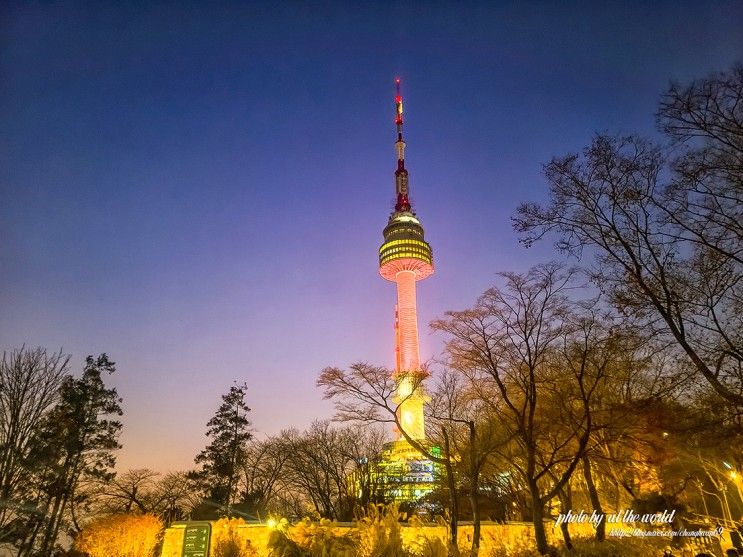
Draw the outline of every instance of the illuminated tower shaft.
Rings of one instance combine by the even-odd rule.
[[[417,322],[416,291],[416,276],[415,271],[409,270],[398,271],[395,280],[397,287],[397,347],[398,358],[397,373],[406,370],[420,370],[420,358]]]
[[[424,230],[412,208],[409,200],[408,175],[404,162],[405,143],[402,134],[403,117],[402,100],[397,79],[396,111],[397,139],[395,144],[398,158],[395,174],[397,199],[394,212],[390,216],[383,233],[384,241],[379,251],[381,276],[387,280],[395,282],[397,287],[396,340],[396,370],[398,414],[402,427],[411,438],[425,439],[423,407],[426,399],[422,384],[425,374],[421,368],[418,335],[416,293],[416,282],[430,276],[434,271],[431,246],[424,240]]]

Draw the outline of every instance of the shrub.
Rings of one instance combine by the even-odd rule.
[[[598,542],[594,540],[573,540],[574,548],[569,551],[565,548],[555,549],[554,556],[559,557],[646,557],[660,554],[660,550],[667,544],[667,540],[655,538],[634,538],[628,537],[620,539],[608,539],[603,542]],[[540,557],[538,552],[532,547],[522,547],[508,549],[503,547],[495,548],[488,557]]]
[[[400,514],[396,504],[385,505],[371,505],[365,510],[359,512],[356,523],[357,546],[357,556],[362,557],[394,557],[407,555],[403,547],[400,519],[406,518]]]
[[[412,529],[416,532],[416,536],[412,540],[408,538],[406,546],[407,551],[411,556],[418,557],[453,557],[459,555],[458,549],[453,547],[448,547],[446,543],[440,538],[436,536],[429,537],[425,535],[423,530],[424,524],[417,515],[413,515],[408,521],[408,528]],[[439,522],[439,526],[443,526],[448,541],[448,524]]]
[[[289,537],[287,531],[279,528],[272,531],[268,539],[267,546],[270,556],[281,557],[302,557],[308,554],[296,543],[296,542]]]
[[[237,531],[239,527],[245,525],[244,519],[228,518],[222,518],[212,525],[212,548],[210,554],[214,557],[257,557],[257,553],[248,539],[242,541]]]
[[[84,527],[75,542],[75,547],[93,557],[153,557],[163,526],[162,522],[157,516],[149,515],[118,514],[98,518],[93,520]]]
[[[350,536],[336,534],[331,522],[327,520],[322,520],[318,523],[305,519],[290,529],[288,523],[283,519],[273,531],[268,541],[268,547],[272,556],[281,557],[354,557],[356,545]]]
[[[372,505],[357,514],[355,527],[345,534],[339,534],[331,521],[322,520],[318,523],[306,519],[291,528],[284,520],[271,534],[268,544],[271,556],[278,557],[413,557],[417,555],[428,557],[439,557],[447,554],[440,551],[440,547],[433,542],[423,546],[421,552],[407,552],[403,547],[400,519],[402,518],[397,506]]]
[[[535,544],[533,540],[521,539],[509,545],[504,544],[494,547],[488,555],[488,557],[541,557],[539,553],[535,548]]]

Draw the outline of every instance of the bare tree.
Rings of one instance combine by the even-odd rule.
[[[462,380],[457,374],[444,370],[437,377],[425,409],[430,435],[426,442],[411,437],[403,426],[397,408],[405,402],[394,398],[397,384],[392,373],[387,369],[359,363],[352,365],[349,371],[332,368],[324,369],[317,384],[325,388],[325,397],[334,399],[338,417],[343,420],[393,424],[408,442],[412,446],[426,458],[444,466],[450,498],[450,533],[452,546],[456,546],[459,509],[458,493],[460,484],[466,487],[473,518],[472,555],[479,553],[481,523],[480,502],[480,476],[489,456],[504,442],[495,420],[489,419],[488,408]],[[422,388],[423,374],[415,378],[409,396],[415,396]],[[431,450],[434,445],[444,449],[440,452]]]
[[[410,374],[410,392],[400,399],[396,397],[397,382],[393,373],[386,368],[363,363],[355,363],[347,370],[330,367],[323,369],[317,381],[317,386],[324,388],[326,399],[333,399],[336,411],[336,418],[342,421],[364,423],[393,424],[409,444],[427,459],[444,466],[449,490],[452,495],[452,511],[450,515],[450,544],[456,548],[458,513],[456,491],[456,476],[454,464],[457,457],[452,451],[449,428],[445,427],[438,429],[442,439],[443,451],[439,454],[432,450],[432,445],[412,437],[403,426],[398,409],[406,400],[419,394],[426,374]]]
[[[671,138],[676,148],[672,162],[674,172],[669,186],[664,193],[664,202],[658,206],[665,216],[677,238],[694,244],[701,253],[743,264],[743,66],[737,65],[730,72],[713,75],[685,86],[674,84],[662,95],[657,116],[658,127]]]
[[[544,527],[544,506],[564,489],[586,450],[592,428],[589,404],[601,377],[600,370],[587,371],[586,366],[571,367],[561,356],[561,349],[574,332],[576,305],[566,297],[573,275],[556,264],[537,266],[525,275],[503,273],[506,283],[505,289],[492,288],[483,295],[473,309],[459,312],[447,312],[446,317],[433,323],[433,327],[448,334],[447,350],[450,367],[469,379],[471,387],[497,418],[509,442],[496,450],[515,469],[530,493],[537,548],[543,554],[549,550]]]
[[[601,436],[608,427],[621,424],[626,416],[607,403],[606,399],[611,377],[616,371],[616,367],[628,345],[622,331],[612,325],[611,316],[601,311],[596,300],[580,305],[574,317],[572,330],[563,339],[557,356],[552,362],[558,374],[561,370],[569,370],[570,376],[576,378],[572,399],[580,402],[580,411],[573,416],[569,427],[579,427],[584,420],[588,426],[589,440],[581,457],[581,470],[590,503],[598,515],[603,515],[604,511],[594,477],[591,457],[594,447],[600,443]],[[558,495],[569,509],[572,497],[572,487],[568,481]],[[605,521],[597,523],[596,539],[602,542],[605,538]],[[566,545],[570,545],[567,524],[563,524],[563,533],[566,539]],[[590,385],[590,391],[586,391],[586,385]]]
[[[379,462],[387,437],[386,433],[383,428],[372,425],[368,425],[361,428],[348,426],[344,429],[346,433],[342,450],[347,459],[354,464],[352,475],[356,490],[355,496],[358,504],[361,508],[365,508],[371,503],[379,503],[384,501],[383,484],[379,467]]]
[[[28,458],[34,442],[38,436],[42,417],[58,401],[60,386],[69,372],[69,357],[61,352],[50,354],[43,348],[29,349],[22,347],[9,353],[4,352],[0,367],[0,543],[10,530],[6,527],[11,520],[17,518],[23,495],[20,487],[30,484]]]
[[[111,513],[128,513],[134,511],[145,513],[155,513],[159,502],[154,493],[159,473],[146,468],[144,469],[132,469],[118,475],[113,479],[104,483],[102,494],[106,501]]]
[[[241,494],[239,497],[242,505],[249,514],[254,514],[259,517],[270,509],[277,489],[281,488],[282,475],[286,473],[287,462],[291,456],[291,452],[286,449],[284,441],[281,437],[274,437],[263,441],[253,440],[249,443],[243,459],[240,464],[242,476],[240,487]]]
[[[317,421],[306,431],[301,433],[294,430],[282,432],[278,445],[285,454],[284,472],[281,482],[283,490],[299,491],[321,517],[339,520],[351,520],[357,501],[355,480],[358,476],[360,467],[366,462],[374,462],[382,446],[376,444],[380,438],[374,430],[347,427],[343,428],[332,427],[329,421]]]
[[[445,369],[437,378],[426,412],[434,432],[446,432],[446,439],[441,439],[457,457],[453,467],[457,470],[457,478],[467,491],[472,514],[473,528],[471,555],[477,555],[479,551],[481,533],[480,480],[482,472],[489,458],[507,441],[496,417],[461,375],[451,370]],[[452,499],[456,499],[456,493],[451,494]]]
[[[697,82],[684,89],[674,85],[662,98],[657,122],[674,140],[677,148],[666,155],[662,149],[637,137],[598,136],[582,155],[572,154],[553,160],[544,168],[551,192],[548,205],[524,204],[519,207],[514,226],[527,246],[551,232],[558,236],[557,248],[579,257],[585,247],[596,254],[597,265],[592,268],[592,278],[620,310],[637,320],[637,326],[671,339],[697,373],[707,381],[720,397],[743,407],[743,231],[743,69],[736,67],[732,72]]]
[[[156,501],[155,510],[166,524],[178,520],[183,520],[190,516],[191,512],[200,503],[200,496],[195,487],[188,479],[186,472],[169,472],[162,477],[154,484],[152,498]]]
[[[97,479],[82,486],[82,495],[70,503],[71,518],[76,531],[81,531],[81,525],[95,516],[132,513],[157,515],[166,523],[185,519],[200,502],[201,498],[198,487],[189,480],[185,472],[170,472],[163,475],[147,468],[128,470],[118,474],[114,479]]]

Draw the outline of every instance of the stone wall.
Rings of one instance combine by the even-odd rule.
[[[161,557],[181,557],[183,548],[183,539],[185,531],[185,524],[177,523],[165,529],[163,540],[163,545],[161,553]]]
[[[481,543],[482,554],[487,555],[492,548],[501,547],[510,548],[533,547],[533,528],[531,524],[523,523],[499,524],[486,522],[482,524]],[[412,527],[405,525],[402,529],[403,544],[407,547],[419,547],[437,539],[445,546],[449,543],[445,526],[435,525],[427,525]],[[263,557],[268,556],[267,543],[272,530],[267,525],[233,525],[236,536],[243,544],[247,542]],[[165,530],[162,557],[181,557],[185,524],[177,523]],[[219,539],[228,536],[230,527],[228,521],[212,522],[212,530],[211,555]],[[459,544],[462,549],[469,548],[471,544],[473,528],[471,524],[463,524],[458,528]],[[593,528],[588,524],[573,524],[570,529],[573,536],[577,537],[593,535]],[[556,541],[562,539],[558,529],[549,524],[547,528],[548,539]],[[332,524],[332,530],[338,535],[346,534],[354,526]]]

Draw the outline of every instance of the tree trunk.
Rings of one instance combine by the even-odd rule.
[[[33,549],[37,535],[38,536],[47,514],[51,499],[47,497],[43,511],[32,514],[29,520],[28,527],[18,551],[18,557],[27,557],[33,554]]]
[[[444,463],[446,471],[448,488],[449,488],[451,501],[450,518],[449,529],[450,527],[450,540],[451,548],[457,551],[458,545],[458,522],[459,508],[453,467],[451,463],[449,438],[446,429],[442,427],[442,432],[446,457]]]
[[[451,508],[449,528],[450,528],[450,543],[453,548],[458,548],[458,523],[459,507],[455,482],[453,475],[453,468],[449,462],[446,465],[449,488],[451,496]]]
[[[473,421],[468,422],[469,430],[470,454],[470,474],[471,478],[470,495],[470,499],[473,518],[473,536],[471,550],[471,556],[476,557],[479,552],[481,532],[481,521],[479,499],[479,467],[477,462],[475,449],[476,437],[475,425]]]
[[[603,511],[597,489],[593,480],[590,461],[587,455],[582,456],[583,464],[583,471],[587,486],[591,503],[595,512],[603,518],[596,528],[596,541],[605,541],[605,520]]]
[[[543,505],[536,481],[532,479],[529,483],[529,489],[532,501],[532,520],[534,528],[535,539],[537,551],[542,555],[548,554],[549,550],[543,518],[544,518],[544,510]]]
[[[559,494],[561,506],[561,512],[566,513],[572,506],[572,497],[570,489],[570,484],[568,483],[563,490],[560,490]],[[560,527],[565,545],[568,550],[572,550],[573,548],[571,537],[569,530],[569,526],[567,522],[561,522]]]
[[[471,506],[473,517],[473,537],[471,551],[472,557],[476,557],[479,552],[481,533],[481,521],[477,479],[473,479],[473,484],[471,489],[470,498]]]
[[[40,552],[41,555],[51,555],[59,532],[67,502],[72,494],[75,490],[80,470],[81,455],[79,452],[72,465],[68,469],[69,458],[65,462],[66,466],[63,469],[67,475],[64,482],[60,493],[55,494],[54,506],[49,518],[44,535]]]
[[[64,509],[64,503],[66,500],[65,494],[58,494],[55,498],[53,507],[48,519],[42,540],[40,551],[40,555],[51,555],[54,545]]]
[[[573,547],[569,530],[568,524],[564,521],[560,526],[561,531],[565,545],[568,550],[572,550]]]

